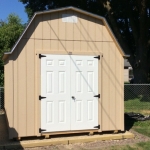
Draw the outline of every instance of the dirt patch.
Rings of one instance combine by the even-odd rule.
[[[150,114],[150,110],[141,110],[140,113],[145,114]]]

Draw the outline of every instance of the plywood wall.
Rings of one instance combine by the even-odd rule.
[[[14,136],[30,136],[39,135],[38,130],[40,127],[40,103],[38,99],[38,95],[40,94],[40,60],[38,57],[38,53],[57,54],[66,54],[70,53],[80,55],[95,55],[100,54],[104,56],[101,59],[101,73],[99,76],[101,82],[99,87],[99,91],[101,91],[101,107],[99,111],[99,117],[101,121],[101,131],[118,130],[124,130],[123,113],[123,70],[123,58],[106,27],[104,25],[102,21],[80,13],[73,11],[64,11],[62,12],[58,12],[47,14],[37,15],[31,24],[13,53],[9,59],[9,63],[5,64],[5,76],[6,80],[5,85],[5,89],[6,109],[10,128],[13,128],[19,133],[15,134],[10,134],[10,139]],[[77,23],[62,22],[62,14],[72,14],[76,16],[78,20]]]

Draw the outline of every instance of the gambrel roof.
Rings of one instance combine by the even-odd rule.
[[[3,60],[4,60],[11,54],[12,54],[18,44],[21,40],[23,36],[26,32],[34,19],[37,15],[39,15],[44,14],[57,12],[62,11],[71,10],[87,15],[101,20],[107,28],[110,34],[117,46],[123,57],[129,57],[129,55],[126,55],[122,48],[121,47],[118,41],[114,35],[109,25],[104,17],[88,12],[75,7],[69,6],[71,7],[67,7],[56,9],[54,9],[46,11],[35,12],[35,14],[33,16],[25,29],[18,40],[13,47],[10,52],[8,52],[4,53]]]

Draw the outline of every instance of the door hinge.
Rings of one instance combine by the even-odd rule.
[[[97,56],[93,58],[98,58],[96,59],[100,60],[100,55]]]
[[[100,94],[96,95],[93,97],[97,97],[100,98]]]
[[[39,128],[39,133],[43,132],[41,131],[46,131],[46,129],[43,129]]]
[[[96,128],[100,129],[100,125],[96,126],[93,127]]]
[[[41,57],[47,57],[45,55],[39,54],[39,58],[41,59]]]
[[[47,97],[42,97],[40,94],[39,99],[40,100],[45,98]]]

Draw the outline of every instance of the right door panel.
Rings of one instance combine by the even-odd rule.
[[[70,55],[71,69],[71,117],[71,130],[79,130],[92,129],[96,129],[93,127],[98,125],[98,98],[93,96],[98,95],[98,59],[94,58],[94,56],[82,56],[72,55],[71,57]]]

